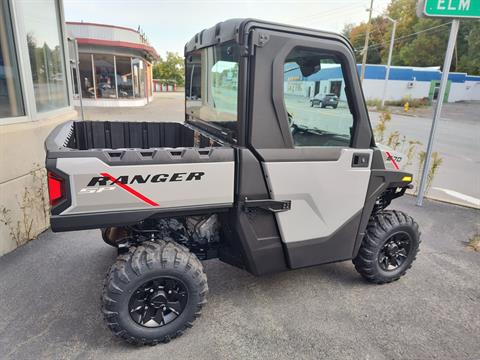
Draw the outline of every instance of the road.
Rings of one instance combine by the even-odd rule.
[[[446,104],[437,128],[437,132],[433,150],[439,152],[443,162],[438,171],[438,175],[434,178],[430,195],[440,199],[449,200],[476,206],[480,208],[480,103],[461,103],[457,104]],[[433,115],[424,109],[419,117],[393,115],[392,120],[387,129],[386,135],[397,130],[411,140],[418,140],[424,144],[421,148],[426,149]],[[380,113],[371,112],[372,127],[376,125]],[[417,175],[419,165],[415,164],[410,169]]]
[[[397,359],[478,359],[480,354],[480,313],[477,308],[480,297],[480,254],[466,248],[465,241],[473,234],[475,225],[479,225],[478,211],[446,204],[427,201],[424,208],[417,208],[411,196],[395,200],[394,207],[410,213],[419,222],[423,240],[419,256],[407,275],[395,283],[379,286],[368,284],[357,274],[350,261],[271,275],[258,278],[216,260],[205,261],[210,291],[203,314],[183,336],[165,345],[137,348],[116,339],[103,324],[100,312],[100,294],[104,275],[115,258],[115,250],[103,243],[98,230],[64,233],[45,232],[40,237],[0,259],[0,358],[4,360],[29,359],[209,359]]]

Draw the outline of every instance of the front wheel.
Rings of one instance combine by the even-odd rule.
[[[201,309],[206,302],[206,295],[208,291],[207,279],[200,261],[184,247],[175,243],[162,241],[156,242],[147,241],[135,248],[130,248],[128,253],[120,255],[112,266],[106,278],[102,298],[102,309],[106,324],[114,334],[131,343],[143,345],[154,345],[161,342],[166,342],[181,335],[201,313]]]
[[[366,234],[357,255],[353,260],[356,270],[368,281],[378,284],[382,284],[395,281],[405,274],[412,264],[415,259],[419,249],[420,239],[420,234],[418,225],[411,217],[400,211],[384,211],[371,218],[367,228]]]

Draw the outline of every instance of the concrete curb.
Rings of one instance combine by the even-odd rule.
[[[426,195],[425,198],[429,200],[448,204],[462,207],[471,209],[480,210],[480,207],[474,206],[476,205],[456,201],[452,200],[449,200],[436,197],[437,196]],[[417,195],[412,191],[407,191],[406,194],[412,197],[416,197]]]

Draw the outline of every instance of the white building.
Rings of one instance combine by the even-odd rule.
[[[426,68],[408,67],[392,66],[390,72],[387,91],[387,100],[398,100],[409,97],[413,99],[429,98],[431,101],[437,98],[442,73],[439,69]],[[472,76],[465,73],[449,73],[448,82],[445,97],[445,101],[450,102],[480,100],[480,76]],[[386,75],[386,65],[367,65],[365,71],[365,79],[363,83],[364,94],[367,100],[381,99],[383,95],[384,83]]]
[[[48,198],[46,193],[44,165],[45,160],[44,139],[56,125],[77,117],[72,105],[71,82],[63,15],[62,0],[1,0],[0,5],[0,255],[12,250],[48,227]]]
[[[425,68],[392,66],[389,77],[386,100],[401,100],[405,98],[418,99],[426,98],[433,100],[437,98],[442,73],[439,69]],[[318,94],[335,93],[341,100],[345,100],[343,78],[340,66],[331,66],[322,69],[316,73],[307,77],[303,77],[298,69],[290,69],[284,74],[285,91],[293,95],[311,98]],[[445,96],[445,101],[450,102],[480,100],[480,76],[472,76],[465,73],[450,73]],[[365,98],[369,100],[382,99],[386,74],[386,65],[366,65],[363,87]],[[360,74],[361,65],[357,65]]]

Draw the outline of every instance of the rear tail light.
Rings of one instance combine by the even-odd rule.
[[[50,205],[55,205],[59,203],[65,196],[64,184],[64,180],[53,173],[49,171],[48,174],[48,183],[49,193]]]

